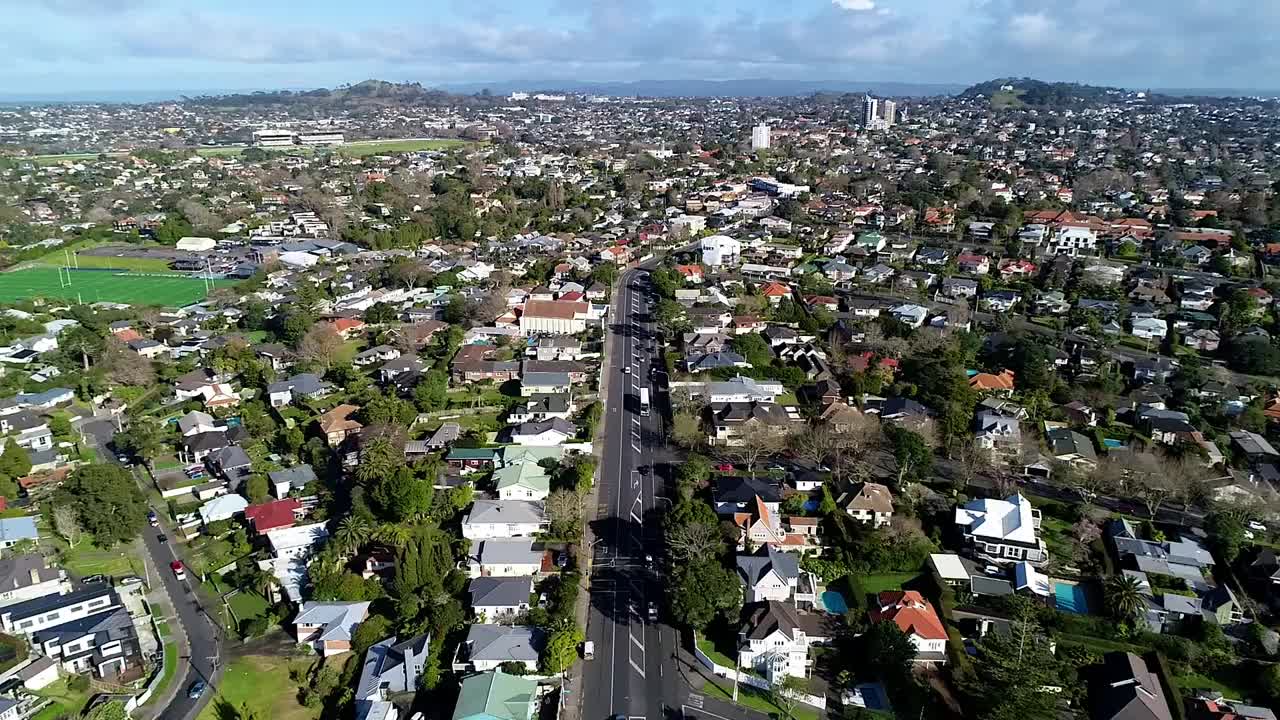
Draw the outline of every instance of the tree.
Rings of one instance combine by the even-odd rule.
[[[371,324],[390,324],[398,321],[399,315],[394,307],[384,302],[377,302],[365,311],[364,322]]]
[[[1244,521],[1239,514],[1215,507],[1206,517],[1204,527],[1207,534],[1211,547],[1223,561],[1229,565],[1233,564],[1246,544]]]
[[[566,671],[576,660],[578,647],[583,641],[583,632],[575,626],[569,629],[563,629],[552,632],[545,645],[539,663],[541,671],[545,674],[558,674]]]
[[[672,615],[678,621],[698,631],[702,631],[718,616],[728,619],[736,617],[741,607],[742,599],[741,585],[735,573],[723,567],[718,560],[703,558],[676,567],[670,595]]]
[[[84,716],[84,720],[129,720],[129,715],[121,701],[115,700],[95,706],[88,714]]]
[[[335,536],[336,545],[345,553],[353,552],[369,540],[373,531],[372,525],[365,516],[354,514],[346,516],[339,524]]]
[[[138,418],[130,423],[129,427],[122,432],[116,433],[113,438],[113,444],[119,450],[149,465],[159,453],[162,446],[161,428],[153,421],[146,418]]]
[[[96,464],[79,467],[70,475],[55,495],[55,503],[69,505],[75,509],[78,521],[100,547],[109,548],[120,542],[132,539],[142,528],[147,510],[145,499],[130,473],[115,465]]]
[[[548,496],[545,505],[546,516],[553,535],[560,538],[577,538],[581,533],[581,526],[583,509],[581,496],[575,491],[563,490],[555,490]]]
[[[1110,575],[1105,584],[1105,595],[1107,604],[1112,614],[1117,620],[1124,621],[1132,620],[1146,606],[1140,583],[1138,579],[1130,575]]]
[[[403,447],[394,442],[392,438],[385,435],[378,435],[369,440],[362,448],[360,462],[354,473],[356,480],[363,485],[371,485],[381,479],[392,475],[396,470],[404,465]]]
[[[719,453],[736,464],[742,464],[754,478],[755,467],[760,461],[784,449],[786,437],[776,429],[757,420],[751,420],[744,424],[739,432],[734,444],[719,448]]]
[[[770,692],[773,702],[781,711],[784,718],[794,718],[794,712],[799,702],[798,695],[807,692],[807,686],[804,679],[785,673],[779,681],[771,685]]]
[[[987,633],[977,645],[981,662],[973,663],[976,671],[973,681],[964,688],[976,708],[975,716],[997,720],[1019,720],[1053,717],[1057,714],[1058,695],[1044,690],[1045,686],[1068,685],[1061,680],[1060,665],[1045,643],[1035,636],[1040,630],[1030,620],[1030,615],[1025,612],[1011,634]]]
[[[889,443],[898,468],[897,485],[900,490],[909,482],[921,479],[929,473],[932,468],[933,455],[930,449],[920,434],[894,424],[889,424],[884,429],[884,433]]]
[[[705,435],[702,430],[701,423],[697,413],[689,410],[681,410],[674,413],[672,420],[671,435],[678,445],[688,448],[697,448],[705,441]]]
[[[302,336],[298,342],[297,350],[300,357],[306,361],[322,365],[328,369],[333,359],[343,346],[344,341],[334,326],[328,323],[316,323]]]
[[[418,478],[408,466],[402,464],[393,471],[381,476],[372,482],[369,495],[380,516],[398,522],[417,517],[424,514],[430,509],[433,489],[432,483]]]
[[[718,524],[703,522],[693,522],[675,526],[669,529],[666,534],[668,548],[673,558],[682,562],[690,562],[700,558],[718,557],[724,550],[724,537]]]
[[[248,498],[251,503],[258,504],[266,502],[269,498],[269,485],[267,475],[260,473],[255,473],[250,475],[246,482],[246,491]]]
[[[66,505],[58,505],[53,509],[52,520],[55,531],[67,542],[69,548],[74,549],[81,539],[82,532],[73,507]]]
[[[381,615],[375,614],[369,614],[356,628],[351,637],[351,650],[356,657],[362,657],[368,649],[391,634],[391,623],[389,619]]]
[[[893,622],[883,621],[874,623],[866,634],[868,658],[878,667],[883,669],[886,678],[910,677],[912,665],[917,653],[917,649],[909,637]]]
[[[416,407],[422,412],[431,412],[445,408],[447,404],[448,383],[449,379],[446,370],[442,367],[436,366],[427,372],[414,387],[413,396]]]
[[[3,454],[0,454],[0,476],[17,479],[30,473],[32,465],[28,451],[24,448],[18,445],[14,438],[10,438],[5,445]]]

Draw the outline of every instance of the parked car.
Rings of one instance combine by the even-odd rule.
[[[205,682],[201,680],[197,680],[192,683],[188,690],[188,697],[192,699],[197,699],[201,697],[205,691],[207,686]]]
[[[148,512],[148,520],[149,524],[153,527],[159,527],[159,518],[156,512],[153,510]]]
[[[180,560],[175,560],[170,563],[170,567],[175,576],[179,580],[186,580],[185,568],[183,564]]]

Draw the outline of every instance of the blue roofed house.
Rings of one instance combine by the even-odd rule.
[[[23,541],[30,541],[34,542],[39,539],[39,535],[34,518],[30,516],[9,518],[0,518],[0,549],[9,548]]]

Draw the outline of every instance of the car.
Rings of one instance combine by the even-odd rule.
[[[188,697],[191,699],[198,699],[203,695],[207,687],[206,683],[202,680],[197,680],[191,684],[188,689]]]
[[[153,510],[148,513],[148,520],[149,524],[153,527],[159,527],[159,518],[156,512]]]
[[[630,375],[631,371],[631,370],[629,366],[624,366],[622,369],[622,373]]]
[[[569,552],[561,552],[556,558],[555,563],[557,567],[562,569],[567,567],[569,563]]]
[[[81,582],[85,584],[98,584],[107,582],[108,580],[106,575],[97,574],[83,578]]]
[[[157,541],[163,544],[168,542],[167,535],[162,533],[157,535]]]
[[[121,464],[128,465],[130,460],[129,456],[122,454],[116,456],[117,461]]]
[[[175,560],[170,563],[170,567],[175,576],[179,580],[185,580],[186,576],[185,572],[185,568],[181,560]]]
[[[1266,532],[1267,530],[1266,526],[1262,523],[1257,521],[1249,521],[1247,525],[1249,529],[1258,532]]]
[[[654,559],[652,554],[645,554],[645,562],[647,566],[652,566]]]
[[[1244,538],[1250,540],[1255,540],[1255,535],[1252,531],[1248,530],[1243,530],[1242,533]]]
[[[734,472],[734,465],[727,463],[723,463],[715,467],[718,472]]]
[[[657,605],[653,602],[648,602],[648,617],[650,621],[656,621],[657,617]]]

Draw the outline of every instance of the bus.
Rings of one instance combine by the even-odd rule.
[[[650,397],[649,388],[645,387],[640,389],[639,394],[639,413],[641,417],[648,417],[650,413]]]

